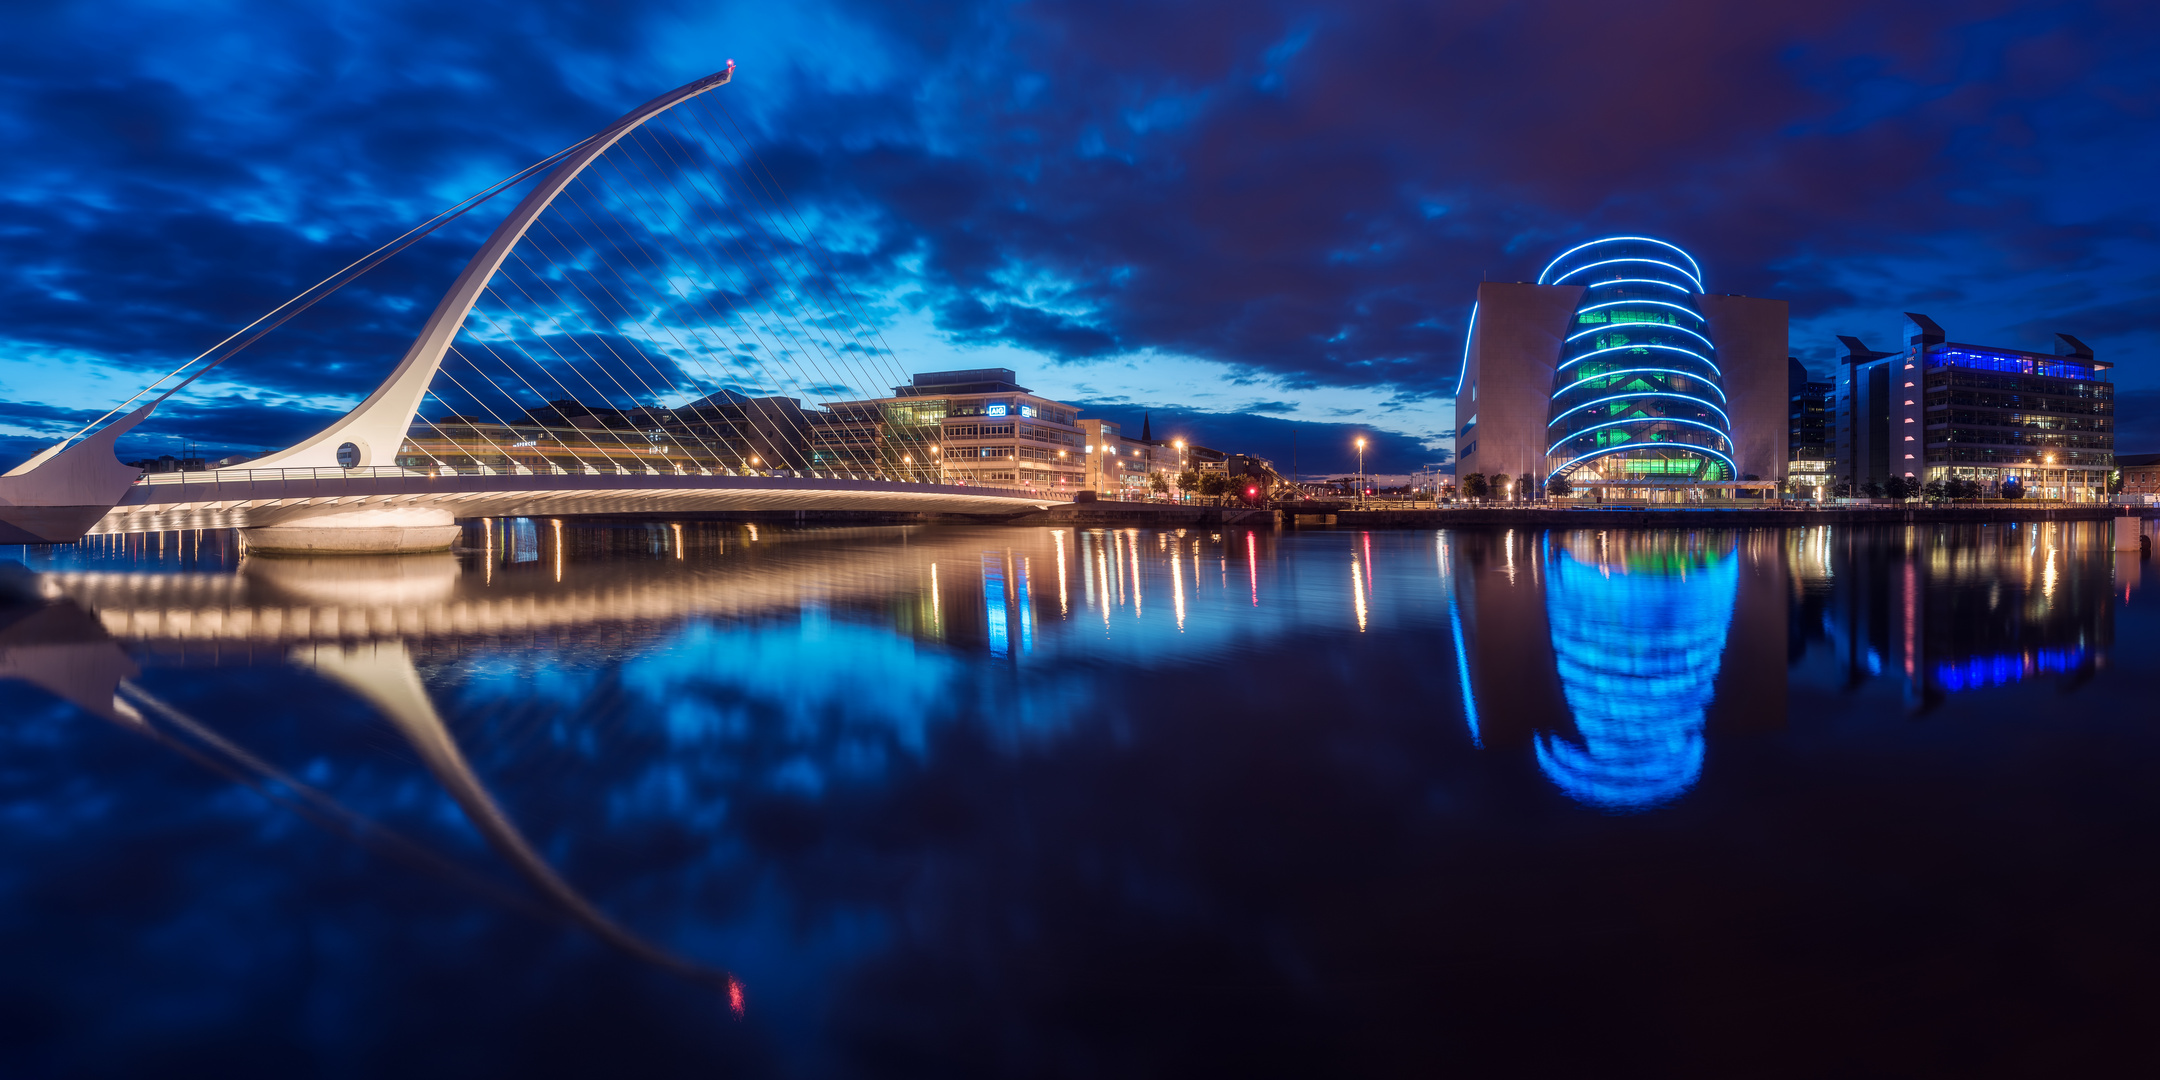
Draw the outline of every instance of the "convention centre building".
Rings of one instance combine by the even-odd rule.
[[[1561,477],[1577,492],[1657,502],[1772,495],[1785,476],[1789,449],[1788,306],[1784,301],[1706,292],[1701,265],[1678,245],[1649,237],[1619,236],[1573,246],[1555,257],[1533,283],[1482,283],[1473,309],[1456,399],[1458,475],[1487,474],[1509,495],[1525,478],[1544,489]]]

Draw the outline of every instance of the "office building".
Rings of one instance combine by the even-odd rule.
[[[1017,384],[1015,371],[1000,368],[918,373],[888,398],[826,404],[833,417],[812,438],[813,461],[831,463],[881,461],[886,472],[937,482],[1075,491],[1084,485],[1087,461],[1076,408],[1037,395]]]
[[[1787,488],[1797,494],[1821,496],[1830,483],[1833,458],[1830,404],[1835,392],[1835,382],[1812,380],[1805,366],[1795,357],[1788,359],[1788,389],[1790,397],[1790,425],[1788,435]]]
[[[1487,283],[1480,285],[1458,386],[1457,473],[1567,478],[1575,489],[1656,501],[1766,494],[1785,478],[1788,451],[1787,306],[1783,301],[1705,293],[1700,265],[1677,245],[1645,237],[1613,237],[1569,248],[1548,264],[1535,283]]]
[[[1906,347],[1892,351],[1872,351],[1857,337],[1841,336],[1846,348],[1836,399],[1836,473],[1840,486],[1862,494],[1896,476],[1923,482],[1959,479],[1977,482],[1990,493],[2015,478],[2030,497],[2082,501],[2103,499],[2114,464],[2114,396],[2107,362],[2096,360],[2091,349],[2069,334],[2059,334],[2056,355],[1950,342],[1945,331],[1926,315],[1906,313]]]

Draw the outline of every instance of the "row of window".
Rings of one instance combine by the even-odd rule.
[[[2079,398],[2110,399],[2113,395],[2112,383],[2036,377],[2023,377],[1956,371],[1945,373],[1938,371],[1930,373],[1926,386],[1932,392],[1941,391],[1946,385],[1954,389],[1967,389],[2043,393]]]
[[[2000,429],[1951,427],[1947,439],[1942,438],[1939,432],[1931,433],[1928,442],[1941,443],[2045,447],[2080,447],[2094,449],[2112,449],[2113,439],[2102,435],[2033,433],[2015,429],[2005,430]]]
[[[1671,324],[1676,321],[1672,316],[1661,313],[1646,312],[1623,309],[1618,310],[1602,309],[1602,310],[1583,312],[1578,315],[1578,323],[1582,325],[1614,323],[1654,323]]]
[[[1929,461],[1993,462],[2030,463],[2035,450],[1995,449],[1983,446],[1954,446],[1945,451],[1932,451],[1926,456]],[[2056,464],[2105,468],[2112,464],[2112,453],[2067,450],[2058,453]]]
[[[1946,396],[1939,393],[1927,398],[1927,404],[1931,407],[1946,405],[2013,409],[2070,414],[2093,415],[2113,413],[2112,399],[2051,398],[2027,394],[1952,392]]]
[[[1057,445],[1078,447],[1083,444],[1081,438],[1076,435],[1047,428],[1040,428],[1022,425],[1019,432],[1019,437],[1040,442],[1045,442]]]
[[[1937,346],[1928,351],[1927,365],[1931,368],[1950,366],[1957,369],[2018,373],[2068,380],[2097,380],[2098,372],[2092,365],[2073,360],[2002,352],[1986,349]]]
[[[1077,412],[1059,408],[1040,406],[1024,401],[1017,404],[1007,401],[988,401],[962,402],[951,404],[944,415],[952,417],[968,417],[1036,419],[1069,427],[1077,425]]]
[[[2047,414],[1952,411],[1947,414],[1949,421],[1956,424],[1964,424],[2045,430],[2107,432],[2112,430],[2112,422],[2105,418],[2086,416],[2067,417]],[[1942,416],[1929,417],[1931,424],[1940,424]]]
[[[958,425],[945,427],[943,434],[946,439],[960,440],[990,437],[1011,437],[1016,429],[1012,424],[1004,425]]]

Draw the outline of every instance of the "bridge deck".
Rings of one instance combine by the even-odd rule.
[[[206,528],[259,527],[288,523],[325,513],[367,509],[443,509],[460,518],[802,510],[994,514],[1019,514],[1070,501],[1070,494],[1014,489],[795,475],[553,474],[448,474],[388,469],[325,470],[303,469],[157,474],[131,487],[118,505],[89,530],[92,535]]]

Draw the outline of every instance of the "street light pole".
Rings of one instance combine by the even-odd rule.
[[[1357,505],[1361,510],[1364,506],[1367,484],[1365,472],[1364,452],[1366,443],[1365,437],[1358,437],[1355,441],[1358,457]]]

